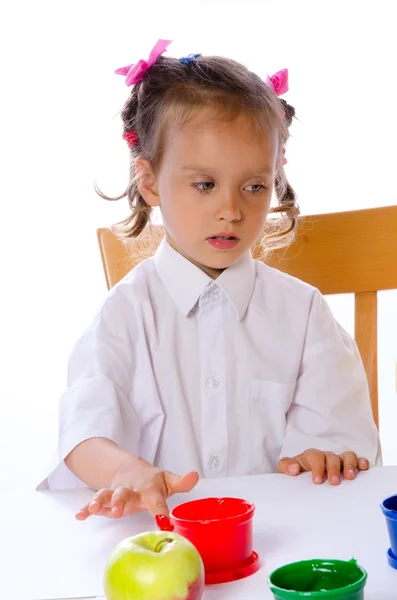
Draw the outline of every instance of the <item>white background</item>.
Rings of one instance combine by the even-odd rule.
[[[125,203],[106,203],[93,192],[94,180],[111,196],[124,190],[128,178],[128,150],[121,138],[119,111],[129,92],[122,77],[114,75],[114,69],[147,57],[158,37],[175,40],[167,53],[177,57],[191,53],[220,54],[239,60],[263,77],[287,66],[290,74],[290,91],[286,98],[296,107],[298,119],[288,149],[287,173],[297,192],[302,213],[307,214],[397,204],[395,181],[397,119],[396,32],[396,3],[392,0],[294,1],[228,1],[155,2],[82,0],[22,1],[3,1],[0,14],[0,149],[1,153],[0,252],[1,269],[0,352],[0,477],[11,485],[35,486],[55,446],[58,399],[65,382],[66,361],[72,345],[100,303],[106,291],[96,240],[96,227],[111,224],[126,214]],[[381,431],[385,464],[397,464],[397,400],[393,375],[397,356],[397,294],[391,291],[380,296],[380,385]],[[340,297],[329,300],[338,319],[353,332],[352,298]]]

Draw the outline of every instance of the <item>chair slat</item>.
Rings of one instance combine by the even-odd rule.
[[[372,409],[376,425],[379,426],[378,391],[378,371],[377,348],[377,292],[360,292],[355,295],[355,338],[362,358],[368,381],[371,400]]]

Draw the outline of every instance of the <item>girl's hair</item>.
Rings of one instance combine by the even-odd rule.
[[[197,107],[210,107],[215,109],[220,119],[230,120],[244,113],[255,128],[262,130],[269,126],[277,128],[279,136],[279,151],[275,181],[275,191],[279,206],[271,208],[270,213],[283,213],[282,219],[271,219],[271,223],[266,224],[261,245],[265,251],[289,243],[294,237],[299,212],[294,191],[287,180],[283,166],[283,150],[289,136],[289,127],[295,114],[294,108],[276,96],[271,86],[261,80],[258,76],[236,61],[221,57],[199,57],[186,63],[174,58],[160,56],[145,74],[142,80],[135,84],[121,112],[124,129],[124,134],[135,131],[136,141],[130,152],[130,174],[128,187],[122,195],[114,198],[106,196],[96,188],[99,195],[106,200],[117,200],[127,197],[131,214],[114,228],[122,237],[131,238],[139,236],[150,221],[151,209],[139,192],[135,169],[135,160],[139,155],[148,158],[155,172],[159,165],[164,151],[166,130],[173,124],[183,124]]]

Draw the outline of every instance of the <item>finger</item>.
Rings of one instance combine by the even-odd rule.
[[[120,486],[121,487],[116,488],[112,496],[110,507],[110,516],[114,518],[119,518],[125,514],[130,514],[138,511],[133,508],[140,506],[140,502],[138,497],[136,493],[129,488]],[[128,513],[126,511],[128,506]]]
[[[144,508],[150,512],[154,516],[159,514],[169,517],[169,511],[164,494],[158,487],[153,486],[153,487],[144,489],[146,490],[139,495],[140,501]]]
[[[108,508],[110,506],[113,493],[113,490],[106,488],[100,490],[95,494],[93,499],[88,505],[89,513],[94,514],[101,515],[104,509]]]
[[[193,471],[181,476],[176,475],[173,473],[166,471],[164,474],[164,479],[167,487],[168,495],[179,493],[185,493],[191,491],[195,487],[198,482],[199,478],[199,474],[197,472]]]
[[[316,484],[322,484],[324,481],[326,465],[326,457],[324,452],[313,449],[306,451],[302,454],[301,460],[305,469],[312,472],[312,481]]]
[[[298,475],[301,471],[301,467],[298,461],[294,458],[284,457],[279,461],[277,469],[278,473],[282,473],[287,475],[294,476]]]
[[[93,514],[100,514],[103,508],[103,503],[108,499],[109,493],[111,497],[111,490],[102,489],[96,493],[90,503],[85,504],[75,515],[76,520],[85,520]]]
[[[331,485],[339,485],[340,481],[341,465],[341,460],[339,456],[331,452],[327,452],[329,453],[325,453],[325,457],[327,474],[328,480]]]
[[[355,478],[358,465],[358,460],[356,454],[352,452],[345,452],[340,455],[343,467],[343,474],[346,479],[351,480]]]
[[[361,457],[360,457],[358,461],[358,469],[361,471],[368,470],[370,466],[369,463],[368,459]]]
[[[124,508],[124,511],[123,516],[130,515],[147,510],[146,506],[143,505],[138,495],[139,494],[136,494],[136,498],[132,498],[128,501],[127,502]]]
[[[75,515],[75,518],[78,520],[82,521],[87,519],[91,514],[88,508],[88,503],[82,507]]]

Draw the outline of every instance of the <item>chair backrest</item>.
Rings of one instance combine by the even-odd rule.
[[[263,259],[269,265],[303,280],[316,287],[325,295],[351,293],[355,294],[355,337],[364,365],[368,380],[374,419],[378,426],[377,330],[377,291],[397,289],[397,206],[300,217],[297,239],[286,249],[275,250]],[[154,253],[164,234],[160,225],[150,227],[136,240],[124,244],[111,230],[102,228],[97,231],[100,250],[108,289],[113,286],[142,259]],[[255,247],[252,253],[256,258],[260,258],[259,248]]]

